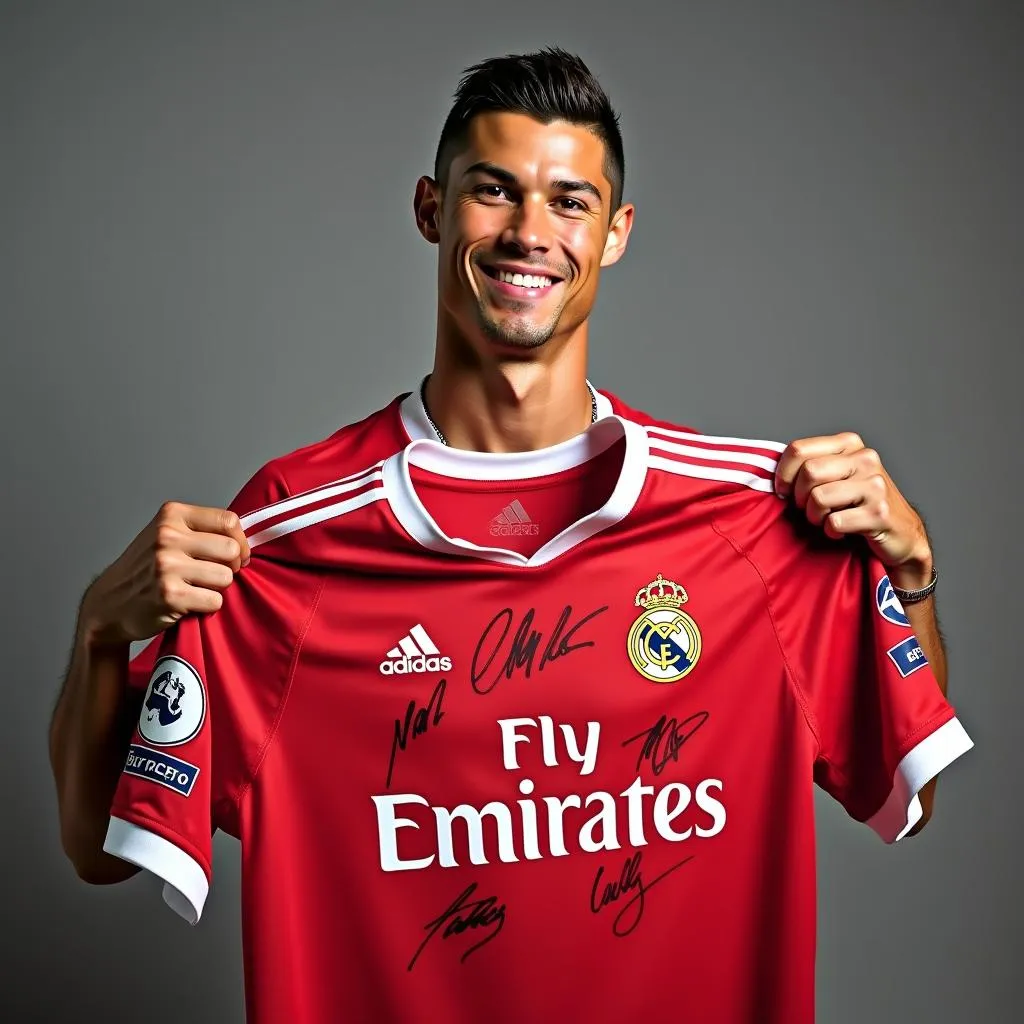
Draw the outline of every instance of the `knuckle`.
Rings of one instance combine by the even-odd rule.
[[[885,493],[887,488],[886,480],[883,475],[877,473],[869,477],[868,483],[875,493],[880,495]]]
[[[157,576],[162,579],[168,578],[172,573],[175,561],[172,551],[167,547],[163,547],[156,551],[154,558],[154,566]]]
[[[870,448],[864,448],[860,454],[860,457],[865,464],[872,467],[879,467],[881,464],[881,458],[877,450]]]
[[[158,512],[158,520],[165,522],[172,519],[180,517],[181,509],[180,503],[172,500],[169,500],[162,503]]]
[[[807,479],[813,483],[819,483],[825,479],[827,474],[828,462],[824,459],[819,457],[808,459],[803,468]]]
[[[850,448],[864,448],[864,443],[861,437],[857,432],[849,431],[842,434],[842,440],[845,447]]]
[[[178,532],[174,527],[165,522],[160,524],[157,528],[156,533],[156,546],[159,552],[165,552],[175,547],[177,542]]]
[[[181,597],[181,589],[180,584],[176,580],[169,576],[162,576],[158,582],[158,594],[161,604],[166,608],[174,608]]]
[[[230,532],[240,528],[240,522],[239,518],[235,512],[228,510],[224,510],[220,516],[220,521],[221,529],[225,532]]]

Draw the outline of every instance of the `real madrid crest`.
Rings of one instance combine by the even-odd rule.
[[[642,676],[656,683],[672,683],[681,679],[692,671],[700,656],[702,643],[700,631],[692,617],[680,608],[689,599],[683,587],[673,581],[667,580],[659,573],[656,579],[637,592],[634,604],[644,609],[630,627],[627,642],[627,650],[631,663]]]

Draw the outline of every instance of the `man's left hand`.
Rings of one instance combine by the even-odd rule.
[[[805,438],[791,442],[780,457],[775,476],[775,491],[782,497],[789,497],[803,510],[811,523],[822,527],[826,535],[835,539],[850,535],[862,535],[875,555],[885,567],[893,584],[904,589],[915,589],[925,586],[931,579],[932,555],[925,527],[921,518],[896,487],[875,450],[867,447],[855,432]]]

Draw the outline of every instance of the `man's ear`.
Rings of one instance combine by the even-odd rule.
[[[624,204],[616,213],[612,220],[606,240],[600,266],[605,267],[610,266],[619,261],[625,251],[633,224],[635,208],[632,204]]]
[[[441,210],[441,186],[432,178],[425,175],[418,180],[415,191],[413,206],[418,229],[423,237],[432,244],[437,244],[440,238],[439,225]]]

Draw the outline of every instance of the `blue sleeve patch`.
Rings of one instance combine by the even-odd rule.
[[[124,770],[128,774],[152,781],[171,789],[187,798],[190,794],[200,770],[198,766],[161,752],[156,751],[141,745],[134,744],[130,747]]]
[[[916,637],[912,636],[887,650],[887,655],[895,665],[901,676],[905,678],[928,663],[927,659]]]

